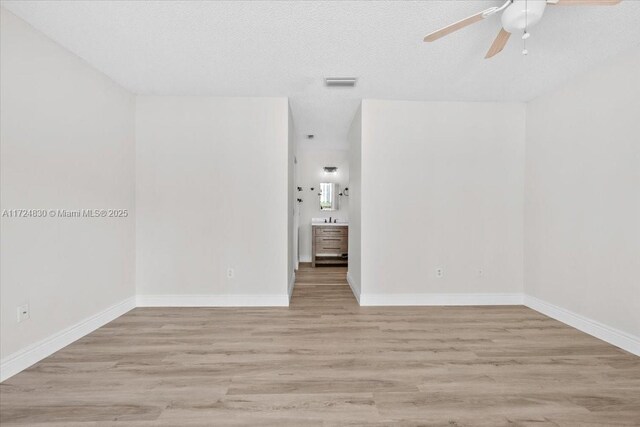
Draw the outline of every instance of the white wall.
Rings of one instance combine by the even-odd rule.
[[[527,115],[525,243],[525,292],[534,297],[622,331],[640,336],[640,83],[640,52],[635,50],[583,75],[559,89],[528,104]]]
[[[429,301],[429,295],[467,293],[510,294],[522,292],[523,272],[523,211],[525,106],[517,103],[441,103],[365,100],[362,105],[361,236],[362,252],[361,290],[364,304],[404,302],[420,303],[419,299],[402,296],[421,294]],[[444,268],[444,277],[436,278],[436,268]]]
[[[287,305],[288,275],[288,152],[288,103],[286,98],[142,97],[138,97],[136,114],[137,218],[137,288],[141,304],[198,305]],[[235,269],[234,279],[227,279],[227,268]]]
[[[289,280],[288,285],[288,293],[290,298],[293,291],[293,287],[295,283],[295,270],[297,267],[297,246],[298,234],[296,229],[297,225],[296,217],[297,211],[294,188],[295,184],[296,163],[296,152],[294,138],[295,133],[291,109],[289,105],[287,109],[288,131],[287,139],[288,147],[288,156],[287,163],[288,167],[287,176],[287,227],[288,233],[287,237],[288,247],[288,267],[287,272]]]
[[[298,150],[297,157],[297,180],[296,185],[303,188],[302,192],[296,191],[296,197],[304,200],[299,206],[300,213],[299,234],[299,258],[301,262],[311,262],[312,245],[311,232],[311,226],[312,218],[337,218],[341,221],[349,221],[349,197],[343,196],[339,198],[339,209],[335,211],[321,211],[319,204],[319,183],[324,182],[339,183],[340,191],[349,186],[349,150],[332,150],[307,148]],[[336,174],[324,174],[323,166],[335,166],[339,168]],[[309,189],[313,187],[313,192]]]
[[[113,82],[6,10],[1,8],[0,60],[1,182],[2,209],[128,209],[128,218],[2,218],[0,307],[3,366],[19,352],[134,295],[135,222],[134,217],[134,97]],[[31,319],[17,324],[17,307],[25,303],[30,305]]]
[[[361,287],[360,289],[361,277],[361,209],[361,171],[362,149],[362,107],[360,106],[357,111],[351,124],[348,135],[349,147],[350,178],[349,187],[349,258],[347,278],[355,296],[360,302]]]

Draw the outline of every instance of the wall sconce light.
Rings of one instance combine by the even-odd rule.
[[[336,174],[338,168],[334,166],[325,166],[323,169],[325,174]]]

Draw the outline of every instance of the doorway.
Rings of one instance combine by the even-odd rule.
[[[296,157],[295,172],[295,187],[297,206],[296,216],[298,240],[298,254],[295,285],[322,285],[347,286],[349,210],[349,173],[348,150],[313,149],[299,147]]]

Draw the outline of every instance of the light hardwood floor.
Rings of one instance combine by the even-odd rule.
[[[638,425],[640,421],[640,358],[598,340],[522,306],[480,307],[358,307],[347,285],[296,286],[290,308],[138,308],[1,384],[0,389],[0,422],[4,425],[52,425],[63,426],[106,425],[139,426],[236,425],[313,426],[317,425],[554,426]]]
[[[303,285],[342,285],[349,286],[346,280],[347,268],[348,267],[340,265],[335,266],[329,265],[321,265],[314,268],[310,263],[300,263],[299,268],[296,272],[296,286]]]

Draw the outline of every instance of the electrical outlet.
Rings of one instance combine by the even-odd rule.
[[[30,318],[29,305],[25,304],[18,307],[17,308],[17,322],[20,323]]]
[[[226,273],[227,279],[233,279],[235,276],[235,272],[233,268],[228,268],[227,271],[227,275]]]
[[[442,278],[444,276],[444,272],[442,267],[438,267],[440,268],[436,268],[436,277],[438,278]]]

